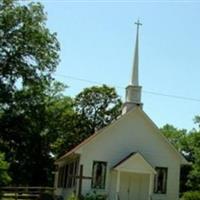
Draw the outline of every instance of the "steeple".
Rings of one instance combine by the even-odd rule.
[[[132,70],[131,80],[130,84],[126,87],[126,97],[124,105],[123,104],[122,114],[124,114],[133,108],[133,107],[138,106],[142,107],[141,98],[141,86],[139,86],[139,26],[143,25],[138,21],[135,23],[137,26],[136,40],[135,47],[134,56]]]

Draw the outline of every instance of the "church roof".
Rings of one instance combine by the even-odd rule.
[[[111,128],[117,123],[118,123],[123,119],[132,113],[134,113],[137,111],[139,111],[144,117],[152,126],[155,130],[157,130],[155,134],[159,134],[162,139],[169,147],[170,148],[174,151],[174,153],[178,155],[182,161],[181,163],[184,164],[188,164],[187,160],[183,157],[181,153],[173,146],[163,134],[161,134],[159,129],[155,124],[148,116],[140,107],[134,107],[134,108],[125,114],[120,116],[120,117],[109,125],[101,129],[94,133],[82,142],[59,158],[55,161],[55,165],[56,164],[63,160],[69,156],[74,155],[72,154],[77,154],[80,149],[94,140],[99,134],[103,134],[104,133],[106,129]]]
[[[102,132],[105,130],[103,129],[105,129],[112,125],[115,121],[114,120],[111,124],[101,129],[94,133],[84,140],[79,144],[73,148],[69,151],[67,152],[62,156],[56,160],[56,163],[62,160],[70,155],[74,153],[83,146],[88,143],[94,138]]]
[[[124,162],[137,153],[138,152],[133,152],[131,153],[120,161],[116,164],[113,166],[113,169],[117,168],[118,166]]]
[[[147,161],[141,153],[137,152],[133,152],[131,153],[116,164],[113,168],[113,169],[121,171],[128,171],[144,173],[152,173],[156,174],[156,171],[155,171],[153,166]]]

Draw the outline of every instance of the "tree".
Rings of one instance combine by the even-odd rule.
[[[187,183],[191,190],[200,190],[200,116],[196,116],[194,120],[194,122],[198,125],[198,129],[193,129],[188,136],[188,152],[190,160],[193,164],[192,165],[192,169],[190,172],[188,177],[189,179]]]
[[[160,129],[161,131],[164,135],[170,142],[171,143],[173,144],[176,149],[180,151],[184,151],[185,149],[185,142],[187,134],[187,130],[183,129],[180,130],[176,128],[172,125],[167,124],[165,125]]]
[[[200,188],[200,130],[194,129],[188,132],[185,130],[180,130],[171,125],[167,124],[161,128],[161,131],[169,140],[182,154],[191,165],[186,166],[182,166],[181,171],[181,173],[180,192],[184,192],[190,190],[194,190],[192,191],[199,190]],[[200,129],[200,117],[196,116],[194,120],[194,121],[198,126]]]
[[[32,3],[28,5],[21,5],[16,2],[18,1],[10,0],[2,0],[0,3],[0,53],[1,57],[0,62],[0,98],[1,96],[0,102],[4,109],[15,101],[14,100],[16,90],[22,87],[30,87],[36,85],[42,85],[47,82],[51,78],[51,74],[55,69],[59,60],[58,54],[59,46],[55,33],[51,34],[49,30],[45,26],[46,16],[43,10],[43,6],[38,3]]]
[[[81,130],[80,133],[82,133],[84,138],[89,135],[93,133],[97,130],[111,123],[112,121],[117,119],[117,118],[121,113],[121,109],[122,103],[120,98],[117,94],[114,88],[106,86],[107,85],[103,85],[99,87],[98,86],[94,86],[90,88],[86,88],[76,96],[75,101],[75,108],[79,116],[79,125]]]
[[[49,127],[49,136],[51,147],[51,151],[54,156],[57,157],[61,155],[73,147],[77,144],[78,136],[75,130],[77,122],[77,115],[75,111],[74,110],[73,103],[73,99],[65,96],[59,99],[55,99],[55,100],[48,109]]]
[[[48,120],[46,116],[48,102],[48,92],[53,80],[51,75],[54,72],[59,61],[59,44],[56,38],[56,34],[50,32],[46,25],[46,15],[44,12],[43,6],[39,3],[21,4],[13,0],[2,0],[0,3],[0,128],[1,132],[0,137],[0,150],[6,153],[5,156],[10,164],[10,173],[13,179],[13,183],[18,184],[41,185],[48,184],[53,161],[49,153],[50,151],[47,134],[47,128]]]
[[[190,172],[188,177],[189,179],[187,183],[191,190],[200,190],[200,141],[200,132],[195,132],[197,133],[192,133],[189,137],[189,143],[191,147],[191,152],[190,152],[193,162],[192,166],[192,170]]]

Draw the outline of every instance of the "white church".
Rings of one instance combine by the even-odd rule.
[[[143,110],[143,105],[141,101],[141,87],[138,80],[139,54],[139,25],[141,25],[138,20],[137,25],[137,31],[133,66],[131,80],[130,84],[126,88],[126,96],[121,115],[118,119],[106,127],[98,131],[73,149],[58,159],[56,163],[58,169],[55,175],[55,194],[62,197],[66,200],[73,192],[78,196],[85,195],[94,191],[98,194],[105,195],[106,199],[111,200],[179,200],[179,187],[180,169],[181,165],[189,164],[184,158],[168,141],[160,132],[159,129],[150,118]]]

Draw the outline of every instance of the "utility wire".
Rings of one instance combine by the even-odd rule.
[[[88,83],[102,85],[106,83],[104,83],[95,81],[81,78],[72,76],[57,74],[57,73],[53,75],[57,76],[62,77],[69,79],[75,80],[83,82],[87,82]],[[121,89],[125,89],[125,88],[121,86],[116,86],[115,84],[115,87]]]
[[[197,0],[162,0],[164,1],[160,0],[140,0],[142,1],[138,0],[98,0],[94,1],[90,0],[32,0],[36,2],[40,1],[38,2],[57,3],[192,3],[199,3],[199,1]],[[15,1],[22,2],[30,2],[30,0],[17,0]]]
[[[152,91],[144,90],[143,91],[143,92],[149,94],[153,95],[166,97],[178,99],[183,100],[198,102],[200,102],[200,99],[190,97],[182,96],[174,95],[170,94],[166,94]],[[57,74],[58,73],[54,74],[56,76],[65,78],[74,80],[78,81],[85,82],[93,84],[102,85],[106,83],[104,83],[95,81],[81,78],[73,76],[72,76]],[[114,87],[120,89],[125,89],[125,87],[115,85]]]

